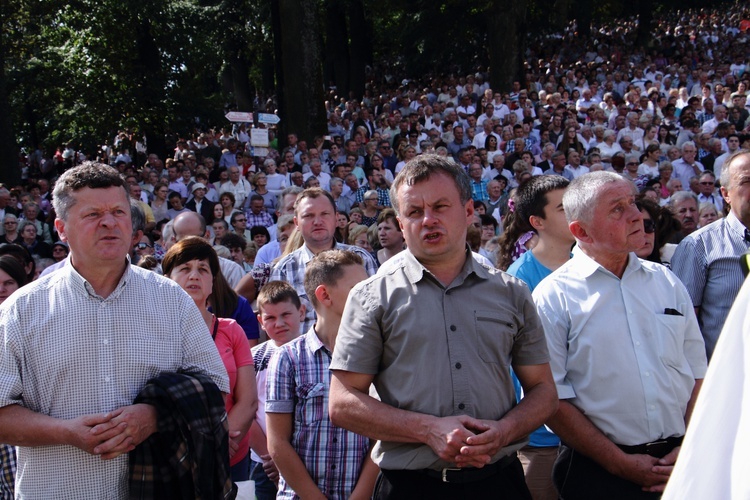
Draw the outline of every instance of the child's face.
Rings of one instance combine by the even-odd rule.
[[[282,345],[290,341],[299,336],[301,325],[304,319],[305,313],[305,306],[303,305],[298,309],[290,302],[281,302],[276,304],[267,304],[263,306],[261,311],[258,315],[258,320],[261,326],[272,340],[278,345]]]

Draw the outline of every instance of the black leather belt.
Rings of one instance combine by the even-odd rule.
[[[662,458],[682,443],[683,437],[679,436],[680,437],[671,437],[656,441],[639,445],[634,445],[630,446],[626,445],[616,445],[627,454],[646,454],[658,458]]]
[[[414,472],[420,473],[447,483],[465,483],[474,482],[494,476],[500,473],[503,469],[517,460],[517,456],[514,454],[506,456],[494,463],[481,468],[475,468],[471,467],[463,468],[446,468],[439,470],[429,469],[415,470]]]

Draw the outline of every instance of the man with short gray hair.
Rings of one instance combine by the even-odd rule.
[[[545,330],[553,374],[559,398],[559,410],[546,424],[560,437],[562,443],[553,471],[553,480],[561,498],[655,499],[666,484],[678,454],[679,446],[706,368],[704,346],[688,293],[677,278],[662,265],[640,260],[634,252],[646,243],[642,214],[635,205],[636,186],[614,173],[601,171],[587,174],[572,181],[563,198],[565,215],[578,246],[571,259],[536,287],[533,296]]]
[[[750,191],[747,186],[750,181],[750,150],[740,150],[726,161],[721,179],[721,194],[731,208],[727,216],[685,237],[677,248],[671,261],[674,272],[682,281],[689,291],[696,313],[700,319],[708,356],[711,356],[729,310],[744,280],[740,268],[739,260],[750,248]]]
[[[696,195],[691,191],[675,191],[670,198],[669,206],[676,218],[680,221],[681,227],[681,231],[675,235],[673,243],[679,243],[683,238],[697,229],[698,219],[698,213],[699,203]]]
[[[702,164],[696,160],[697,150],[696,144],[691,141],[687,141],[681,146],[682,157],[676,160],[672,161],[673,171],[672,177],[682,180],[683,189],[688,189],[691,176],[699,176],[704,169]]]

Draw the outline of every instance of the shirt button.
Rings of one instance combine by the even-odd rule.
[[[456,326],[454,325],[450,325],[450,330],[455,332],[456,330]]]
[[[104,345],[108,345],[109,341],[108,343],[108,339],[104,339],[103,342]]]
[[[337,443],[338,440],[335,436],[332,440],[333,443]]]
[[[336,465],[335,464],[331,466],[331,469],[334,470],[336,469]]]
[[[650,372],[647,371],[643,374],[647,377],[651,376],[650,375]]]
[[[638,341],[636,341],[636,345],[639,346],[640,346],[640,342]]]
[[[456,363],[455,366],[456,369],[461,369],[462,366],[461,363]]]
[[[462,410],[466,407],[465,406],[463,403],[460,403],[458,406],[459,409]]]
[[[106,381],[104,382],[110,382],[110,378],[109,376],[105,376],[104,380]]]

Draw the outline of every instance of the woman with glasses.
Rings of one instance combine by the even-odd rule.
[[[376,190],[369,190],[364,193],[362,207],[362,225],[369,227],[376,223],[380,212],[378,209],[378,194]]]
[[[20,237],[19,229],[18,224],[18,219],[15,215],[11,214],[6,214],[3,220],[3,225],[4,233],[0,242],[5,243],[15,243],[19,241]]]

